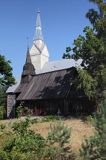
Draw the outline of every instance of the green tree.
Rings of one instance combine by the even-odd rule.
[[[12,74],[12,68],[10,64],[11,64],[11,62],[5,59],[6,58],[2,55],[0,55],[0,85],[7,86],[7,87],[15,83],[15,80]]]
[[[2,55],[0,55],[0,117],[3,117],[5,110],[4,105],[5,107],[6,101],[6,89],[11,85],[15,83],[15,80],[12,74],[12,68],[10,64],[11,62],[5,59],[6,58]]]
[[[88,26],[84,28],[83,33],[84,31],[84,36],[79,35],[79,37],[75,40],[74,41],[73,53],[72,58],[76,59],[74,60],[82,59],[82,64],[81,62],[82,69],[78,68],[78,84],[77,88],[81,88],[89,98],[94,98],[97,103],[101,103],[101,102],[106,94],[105,88],[106,84],[106,1],[100,0],[88,0],[96,4],[98,8],[97,10],[91,9],[87,12],[86,16],[89,20],[91,24],[91,27]]]
[[[82,68],[81,69],[79,68],[77,69],[78,73],[78,77],[77,81],[78,85],[77,88],[81,88],[88,97],[91,98],[95,99],[99,107],[99,111],[94,118],[95,120],[95,135],[91,137],[89,138],[91,139],[86,139],[82,146],[81,153],[82,158],[85,160],[105,160],[106,158],[106,99],[106,48],[106,1],[102,0],[90,0],[88,1],[92,2],[97,5],[98,9],[97,10],[91,9],[87,12],[86,16],[89,20],[91,24],[91,27],[85,27],[83,31],[84,32],[84,36],[79,35],[79,36],[74,42],[73,54],[72,56],[75,60],[79,59],[83,59],[81,64]]]
[[[63,57],[61,58],[66,59],[70,59],[71,58],[70,51],[71,53],[71,48],[70,47],[66,47],[66,51],[67,52],[63,53]]]

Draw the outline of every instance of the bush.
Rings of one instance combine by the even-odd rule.
[[[50,143],[51,144],[58,143],[59,147],[65,148],[64,147],[64,145],[69,142],[71,131],[70,129],[66,127],[63,123],[59,122],[60,123],[57,123],[53,125],[50,126],[50,130],[51,130],[48,134],[48,139]]]
[[[23,107],[22,109],[21,103],[16,109],[16,116],[17,118],[21,117],[23,112]]]
[[[49,155],[51,160],[53,159],[54,160],[54,159],[57,160],[62,160],[66,159],[69,160],[67,159],[73,160],[75,159],[75,155],[73,154],[70,145],[69,147],[69,143],[71,132],[70,128],[66,127],[63,123],[59,122],[53,125],[51,125],[50,129],[50,133],[49,131],[47,139],[48,141],[48,147],[49,145],[48,151],[48,155]]]
[[[12,127],[13,130],[11,134],[12,135],[11,138],[8,139],[8,141],[4,142],[4,144],[0,152],[0,156],[1,160],[19,160],[30,160],[28,159],[34,160],[41,156],[44,149],[45,143],[45,139],[40,135],[35,133],[29,129],[28,128],[30,125],[30,120],[28,118],[24,121],[22,121],[18,123],[15,122]]]
[[[65,160],[66,158],[72,160],[74,159],[74,157],[70,149],[70,147],[68,144],[68,143],[70,136],[70,129],[64,126],[64,124],[60,123],[51,126],[51,129],[47,137],[48,138],[44,138],[39,134],[35,133],[31,130],[29,128],[31,123],[30,119],[26,118],[25,121],[17,122],[19,123],[14,123],[12,127],[12,132],[4,133],[6,135],[10,135],[8,141],[4,141],[4,144],[1,146],[0,151],[0,160]],[[3,128],[2,131],[3,133]],[[67,143],[67,147],[66,145]]]
[[[0,120],[3,120],[6,113],[5,111],[5,107],[4,106],[0,106]]]

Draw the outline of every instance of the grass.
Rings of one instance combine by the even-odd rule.
[[[61,119],[61,120],[67,127],[71,128],[71,134],[70,143],[74,152],[77,154],[79,154],[79,150],[81,146],[82,142],[83,142],[85,137],[89,137],[94,134],[94,129],[91,124],[86,121],[81,120],[81,119],[74,118],[70,118],[68,119]],[[31,129],[38,133],[39,133],[43,136],[46,137],[50,128],[50,125],[54,123],[56,123],[57,120],[52,120],[54,121],[50,120],[48,121],[44,120],[44,121],[39,118],[36,123],[36,120],[32,120],[35,121],[35,124],[34,122],[31,126]],[[2,120],[1,119],[0,124],[2,124],[6,125],[9,130],[10,127],[13,123],[14,122],[25,119],[23,118],[20,119]]]

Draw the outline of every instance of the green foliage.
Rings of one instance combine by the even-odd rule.
[[[6,108],[5,110],[6,106],[6,91],[5,93],[6,89],[4,85],[3,87],[0,83],[0,120],[5,118],[6,116]]]
[[[1,124],[0,127],[0,137],[2,135],[5,128],[5,125]]]
[[[6,87],[0,84],[0,119],[4,119],[6,116],[6,108],[5,110],[6,106]]]
[[[95,96],[96,98],[98,92],[98,88],[101,88],[102,90],[101,81],[103,81],[104,74],[103,71],[105,67],[104,56],[105,58],[104,46],[103,41],[97,37],[91,28],[87,27],[84,29],[85,35],[85,37],[78,36],[80,37],[76,40],[74,42],[75,48],[74,46],[73,50],[75,54],[72,56],[76,59],[82,58],[82,64],[81,64],[83,68],[82,71],[83,75],[87,75],[85,76],[88,77],[88,79],[87,81],[83,80],[85,81],[85,85],[83,86],[82,87],[83,90],[89,86],[93,86],[95,87],[91,87],[91,93],[92,91],[91,97]],[[85,92],[86,96],[88,94],[89,96],[89,89],[88,92]],[[79,73],[79,77],[81,75],[81,71],[77,73]],[[93,90],[95,89],[96,90],[95,95],[93,91]],[[84,76],[82,80],[85,78],[86,77]],[[80,82],[84,83],[82,81]],[[96,86],[95,84],[96,81]]]
[[[54,159],[57,160],[61,160],[66,158],[69,159],[73,160],[75,159],[75,155],[72,152],[71,147],[67,144],[69,144],[70,136],[71,132],[69,127],[68,129],[63,123],[59,122],[53,125],[51,125],[50,130],[49,134],[48,132],[47,142],[49,147],[47,151],[50,156],[51,160],[53,159],[54,160]]]
[[[47,137],[48,138],[43,138],[41,135],[36,133],[31,130],[30,131],[30,126],[31,122],[29,118],[26,118],[24,121],[16,122],[13,124],[11,133],[9,132],[7,133],[3,132],[3,129],[0,129],[0,132],[4,133],[1,135],[4,136],[10,135],[8,141],[4,141],[4,142],[0,149],[0,159],[3,160],[46,160],[64,160],[65,158],[69,158],[72,160],[76,159],[75,158],[75,157],[71,151],[69,151],[69,148],[67,149],[70,136],[70,130],[62,124],[60,123],[53,126],[51,126],[51,129]],[[53,136],[54,133],[56,133],[56,137]],[[65,146],[67,143],[67,147]]]
[[[89,124],[91,125],[91,123],[94,127],[95,121],[95,120],[93,116],[89,115],[86,119]]]
[[[18,119],[21,115],[22,117],[23,109],[23,108],[21,104],[16,108],[16,116]]]
[[[28,131],[28,127],[30,126],[30,122],[29,118],[26,118],[25,121],[19,122],[20,123],[14,122],[14,123],[12,127],[13,131],[18,134],[23,135],[25,135]]]
[[[5,106],[6,100],[6,91],[9,86],[15,83],[15,80],[12,74],[12,68],[10,64],[11,62],[6,60],[4,56],[0,54],[0,105]]]
[[[29,129],[28,128],[30,125],[30,120],[28,118],[24,121],[18,122],[19,123],[14,123],[12,127],[13,131],[11,134],[13,136],[6,142],[5,142],[3,147],[2,148],[0,152],[0,158],[4,160],[5,159],[11,160],[12,159],[19,160],[17,159],[23,160],[34,159],[39,159],[40,154],[42,157],[42,153],[44,149],[45,140],[44,139],[41,135],[35,133]]]
[[[70,53],[71,49],[72,48],[68,47],[66,48],[66,52],[64,53],[62,58],[65,59],[70,59],[71,57]]]
[[[95,126],[96,132],[94,136],[90,137],[90,138],[85,140],[85,143],[82,144],[81,155],[84,160],[105,160],[106,158],[106,99],[105,101],[101,107],[100,113],[97,114],[95,118],[95,124],[94,122]]]
[[[37,117],[31,120],[31,123],[39,123],[37,122],[41,123],[46,122],[50,122],[57,121],[61,119],[61,117],[54,115],[46,115],[48,116],[38,117]]]
[[[69,128],[65,127],[63,123],[58,123],[50,127],[51,130],[48,135],[48,139],[51,144],[58,143],[60,147],[62,147],[63,148],[65,144],[69,142],[71,132]]]
[[[4,119],[4,116],[6,113],[4,106],[0,106],[0,120]]]
[[[78,81],[79,81],[78,85],[78,89],[82,89],[83,87],[84,92],[89,98],[89,99],[95,96],[96,92],[95,94],[96,90],[96,83],[95,79],[92,78],[90,74],[89,75],[87,71],[83,69],[77,68],[78,74]]]
[[[106,83],[106,38],[106,2],[103,0],[88,0],[91,2],[95,3],[95,6],[96,4],[98,8],[97,10],[91,9],[87,12],[86,16],[89,20],[92,26],[93,27],[86,26],[83,31],[84,33],[84,35],[83,36],[79,35],[79,37],[75,40],[74,41],[74,47],[72,48],[73,52],[73,55],[70,57],[72,58],[76,59],[74,60],[82,59],[81,67],[82,66],[81,70],[78,69],[78,73],[79,75],[77,79],[75,77],[76,91],[79,86],[80,86],[81,90],[83,90],[87,97],[96,99],[96,102],[99,103],[103,100],[106,94],[106,87],[105,89]],[[76,82],[77,80],[77,84]]]
[[[47,115],[49,116],[44,116],[41,121],[42,122],[50,122],[51,121],[60,120],[59,116],[53,115]]]
[[[13,76],[12,75],[12,67],[10,65],[11,62],[6,60],[4,56],[0,55],[0,84],[3,85],[10,86],[8,85],[14,84],[15,80]]]
[[[33,124],[34,124],[39,122],[40,121],[36,118],[30,120],[32,125]]]
[[[6,92],[6,87],[0,84],[0,106],[3,105],[4,107],[6,100],[6,95],[5,90]]]

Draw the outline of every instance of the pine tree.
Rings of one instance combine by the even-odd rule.
[[[80,151],[81,155],[83,159],[84,160],[106,160],[106,100],[105,100],[102,105],[100,110],[100,114],[99,112],[95,117],[95,129],[96,131],[94,136],[90,137],[90,138],[85,140],[85,141],[82,145],[82,149]]]

